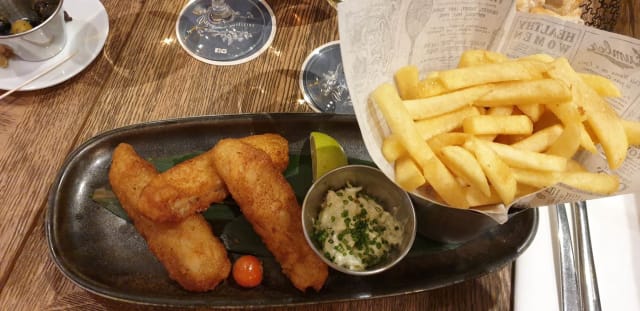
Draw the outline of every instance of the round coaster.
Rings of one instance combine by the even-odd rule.
[[[234,65],[249,61],[257,57],[269,47],[275,35],[276,27],[275,17],[270,7],[262,0],[225,0],[231,10],[224,19],[217,16],[211,0],[195,0],[188,3],[181,12],[176,23],[176,32],[178,40],[185,51],[198,60],[215,65]]]
[[[307,57],[302,66],[299,84],[305,100],[314,111],[321,112],[330,112],[344,114],[353,114],[354,112],[344,73],[340,51],[339,41],[333,41],[317,48]]]

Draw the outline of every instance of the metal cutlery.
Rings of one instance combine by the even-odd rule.
[[[586,206],[586,202],[580,201],[571,204],[572,208],[573,218],[575,243],[574,244],[576,252],[576,266],[578,270],[578,278],[581,286],[582,302],[584,310],[591,311],[600,311],[601,307],[599,295],[598,285],[592,251],[588,218]]]
[[[561,285],[560,290],[562,311],[576,310],[599,311],[601,310],[597,280],[593,258],[587,212],[586,207],[586,202],[580,201],[571,204],[572,212],[573,239],[571,235],[571,230],[565,204],[560,204],[556,205],[557,232],[559,251],[559,256],[561,271]]]
[[[577,271],[574,258],[573,246],[570,229],[569,222],[564,204],[559,204],[554,207],[556,207],[557,233],[559,249],[559,256],[561,271],[560,303],[563,311],[578,311],[582,310],[581,288],[578,284],[578,280]]]

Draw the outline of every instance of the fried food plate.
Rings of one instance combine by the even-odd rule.
[[[309,133],[313,131],[324,132],[336,138],[344,147],[350,161],[371,161],[362,140],[356,119],[352,115],[297,114],[253,114],[206,116],[160,121],[135,125],[109,131],[92,138],[72,152],[68,157],[52,185],[45,223],[45,229],[52,258],[63,274],[76,284],[88,291],[104,297],[132,303],[167,306],[250,307],[265,306],[287,306],[353,300],[405,294],[434,289],[477,277],[495,271],[517,258],[526,248],[535,234],[538,218],[536,209],[529,209],[514,215],[510,221],[464,244],[444,244],[418,236],[410,253],[394,268],[378,275],[367,277],[356,277],[331,271],[323,289],[304,293],[297,290],[280,270],[280,266],[268,252],[256,251],[264,266],[264,279],[261,285],[252,289],[243,289],[229,278],[209,293],[194,293],[186,291],[169,278],[163,267],[150,252],[142,239],[131,224],[94,201],[91,196],[96,189],[109,186],[108,173],[113,149],[122,141],[131,144],[141,156],[148,159],[174,157],[209,149],[222,138],[237,137],[269,132],[279,134],[288,139],[291,157],[299,172],[309,172],[309,181],[298,178],[293,188],[303,192],[310,184]],[[221,237],[229,251],[230,260],[256,250],[232,244],[235,237]],[[242,215],[234,214],[232,218],[214,223],[213,229],[218,236],[237,224]]]

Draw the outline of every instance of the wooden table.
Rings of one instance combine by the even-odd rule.
[[[68,153],[92,136],[111,129],[135,123],[171,118],[211,114],[231,114],[253,112],[311,112],[302,102],[298,84],[299,69],[304,59],[314,48],[338,38],[336,12],[323,0],[276,0],[268,1],[277,15],[278,31],[272,46],[260,57],[244,65],[221,67],[204,64],[187,55],[175,40],[175,21],[185,0],[133,1],[102,0],[109,15],[110,33],[101,55],[83,72],[61,85],[38,91],[15,93],[0,103],[0,273],[0,310],[40,310],[47,309],[135,310],[148,308],[116,302],[90,294],[72,283],[59,272],[50,258],[45,238],[43,221],[49,187]],[[302,310],[349,310],[358,309],[429,310],[509,310],[512,304],[512,264],[494,273],[445,288],[410,295],[343,303],[315,305],[295,308]],[[621,15],[615,28],[616,32],[640,38],[639,1],[623,0]]]

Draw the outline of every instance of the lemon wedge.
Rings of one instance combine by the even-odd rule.
[[[310,132],[310,142],[312,166],[313,180],[316,180],[329,171],[348,164],[346,155],[342,147],[337,140],[327,134],[319,132]]]

